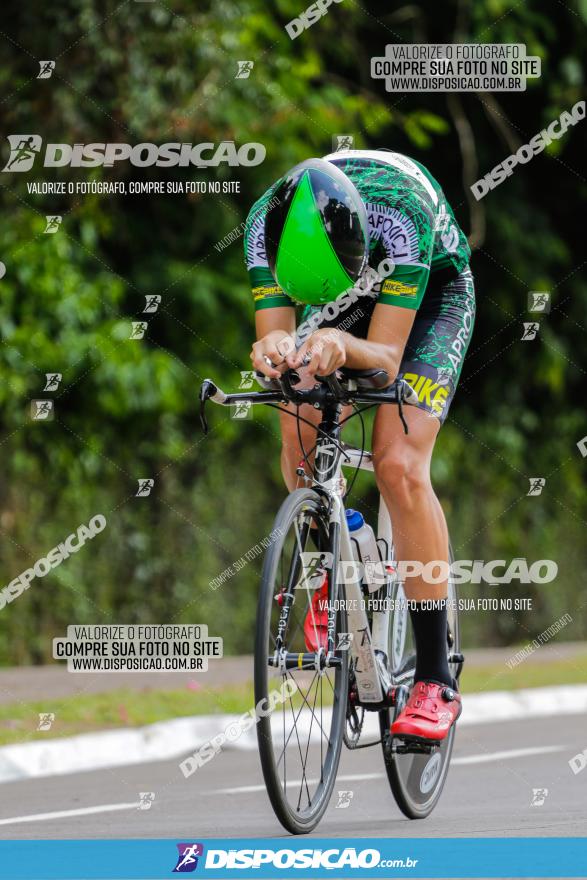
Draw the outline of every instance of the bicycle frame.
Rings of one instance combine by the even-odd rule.
[[[374,471],[372,454],[339,443],[340,427],[338,420],[341,407],[337,405],[330,410],[326,408],[316,448],[315,463],[316,477],[312,485],[327,495],[330,503],[330,527],[337,540],[339,550],[332,562],[332,584],[339,585],[339,567],[341,562],[358,562],[346,520],[344,504],[344,480],[342,476],[342,466],[357,467],[364,470]],[[360,703],[381,704],[387,697],[382,688],[375,652],[380,649],[387,656],[390,610],[387,602],[381,610],[373,610],[373,629],[369,624],[366,603],[359,578],[355,577],[345,587],[345,605],[349,632],[352,636],[349,650],[353,659],[353,668]],[[392,549],[392,530],[390,517],[384,499],[380,496],[377,530],[377,539],[384,544],[384,563]],[[329,609],[329,631],[334,631],[335,607]]]

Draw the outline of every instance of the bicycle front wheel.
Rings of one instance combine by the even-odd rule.
[[[273,530],[274,540],[268,549],[264,562],[258,608],[255,647],[255,701],[258,708],[269,707],[271,712],[258,711],[257,735],[262,768],[267,791],[276,816],[286,829],[294,834],[307,833],[315,828],[327,807],[335,782],[343,738],[348,687],[348,658],[345,651],[335,650],[333,666],[326,666],[324,617],[318,613],[316,590],[324,597],[327,583],[329,601],[337,596],[332,574],[332,559],[338,559],[338,540],[335,532],[330,537],[328,516],[320,496],[312,490],[300,489],[290,494],[279,511]],[[338,611],[335,620],[334,644],[339,644],[338,633],[345,629],[346,619],[343,611]]]

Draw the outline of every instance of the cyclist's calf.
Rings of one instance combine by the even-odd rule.
[[[394,542],[398,560],[403,562],[414,560],[424,565],[433,561],[448,562],[448,535],[444,513],[431,485],[430,472],[431,456],[438,430],[438,422],[414,408],[406,408],[406,417],[409,423],[409,434],[405,435],[386,412],[378,412],[374,435],[374,463],[377,482],[390,514],[394,533]],[[405,589],[408,598],[417,600],[442,598],[446,590],[446,583],[429,583],[415,573],[406,578]]]

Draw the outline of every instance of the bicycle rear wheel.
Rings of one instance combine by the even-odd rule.
[[[269,547],[264,562],[258,607],[255,646],[255,703],[275,707],[271,714],[261,714],[257,727],[258,743],[265,784],[276,816],[286,829],[295,834],[306,833],[315,828],[327,807],[336,778],[343,736],[348,688],[348,657],[345,651],[335,651],[336,667],[325,667],[326,653],[321,649],[322,640],[310,607],[316,589],[327,579],[329,601],[336,596],[330,562],[338,557],[338,537],[329,535],[329,520],[320,496],[312,490],[300,489],[290,494],[281,507],[274,524],[275,541]],[[338,645],[338,633],[345,630],[346,615],[340,610],[336,617],[334,640]],[[309,612],[314,642],[309,651],[304,625]],[[286,699],[276,699],[275,693],[284,693],[284,686],[288,692]],[[310,534],[311,523],[318,529],[313,538]]]
[[[429,751],[405,751],[405,744],[390,734],[390,726],[403,708],[414,679],[416,656],[408,610],[393,611],[390,624],[389,655],[394,685],[398,688],[399,696],[393,709],[387,709],[379,714],[385,766],[392,793],[401,811],[411,819],[425,818],[431,813],[440,799],[450,764],[455,734],[454,724],[446,738],[437,746],[432,746]],[[458,613],[458,594],[453,579],[449,576],[448,589],[449,606],[448,613],[447,651],[449,655],[449,667],[454,678],[458,681],[462,667]],[[401,585],[394,589],[394,598],[400,600],[404,597]],[[448,560],[453,561],[452,548]]]

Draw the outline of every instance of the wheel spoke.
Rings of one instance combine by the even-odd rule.
[[[283,749],[276,763],[277,767],[278,766],[290,740],[293,732],[293,727],[288,736]],[[302,697],[303,702],[314,716],[315,717],[314,713],[302,691],[298,688],[296,692]],[[324,730],[322,724],[318,722],[323,738],[328,742],[330,741],[328,736]],[[299,709],[297,714],[295,717],[294,722],[297,727],[297,721],[304,708],[303,704]],[[308,688],[308,695],[313,685],[319,673],[315,673],[314,677]],[[289,676],[295,683],[295,680],[291,674]]]
[[[318,682],[316,686],[313,706],[312,711],[312,717],[310,723],[310,728],[308,733],[308,737],[306,746],[306,750],[304,758],[303,766],[304,778],[305,776],[305,769],[307,764],[309,748],[310,748],[311,740],[312,729],[315,715],[315,708],[318,691]],[[300,795],[298,801],[298,808],[301,801],[302,791],[302,787],[300,787]],[[322,763],[321,765],[321,783],[322,781]],[[322,736],[319,741],[322,745]]]
[[[302,749],[297,729],[297,725],[294,720],[294,726],[296,734],[296,738],[300,757],[302,773],[302,778],[300,788],[303,792],[303,784],[306,783],[306,787],[308,800],[308,806],[310,806],[311,802],[307,780],[306,779],[305,766],[302,755]],[[292,713],[292,717],[294,715],[293,702],[291,696],[290,696],[289,700]],[[301,798],[301,792],[298,801],[298,812]]]

